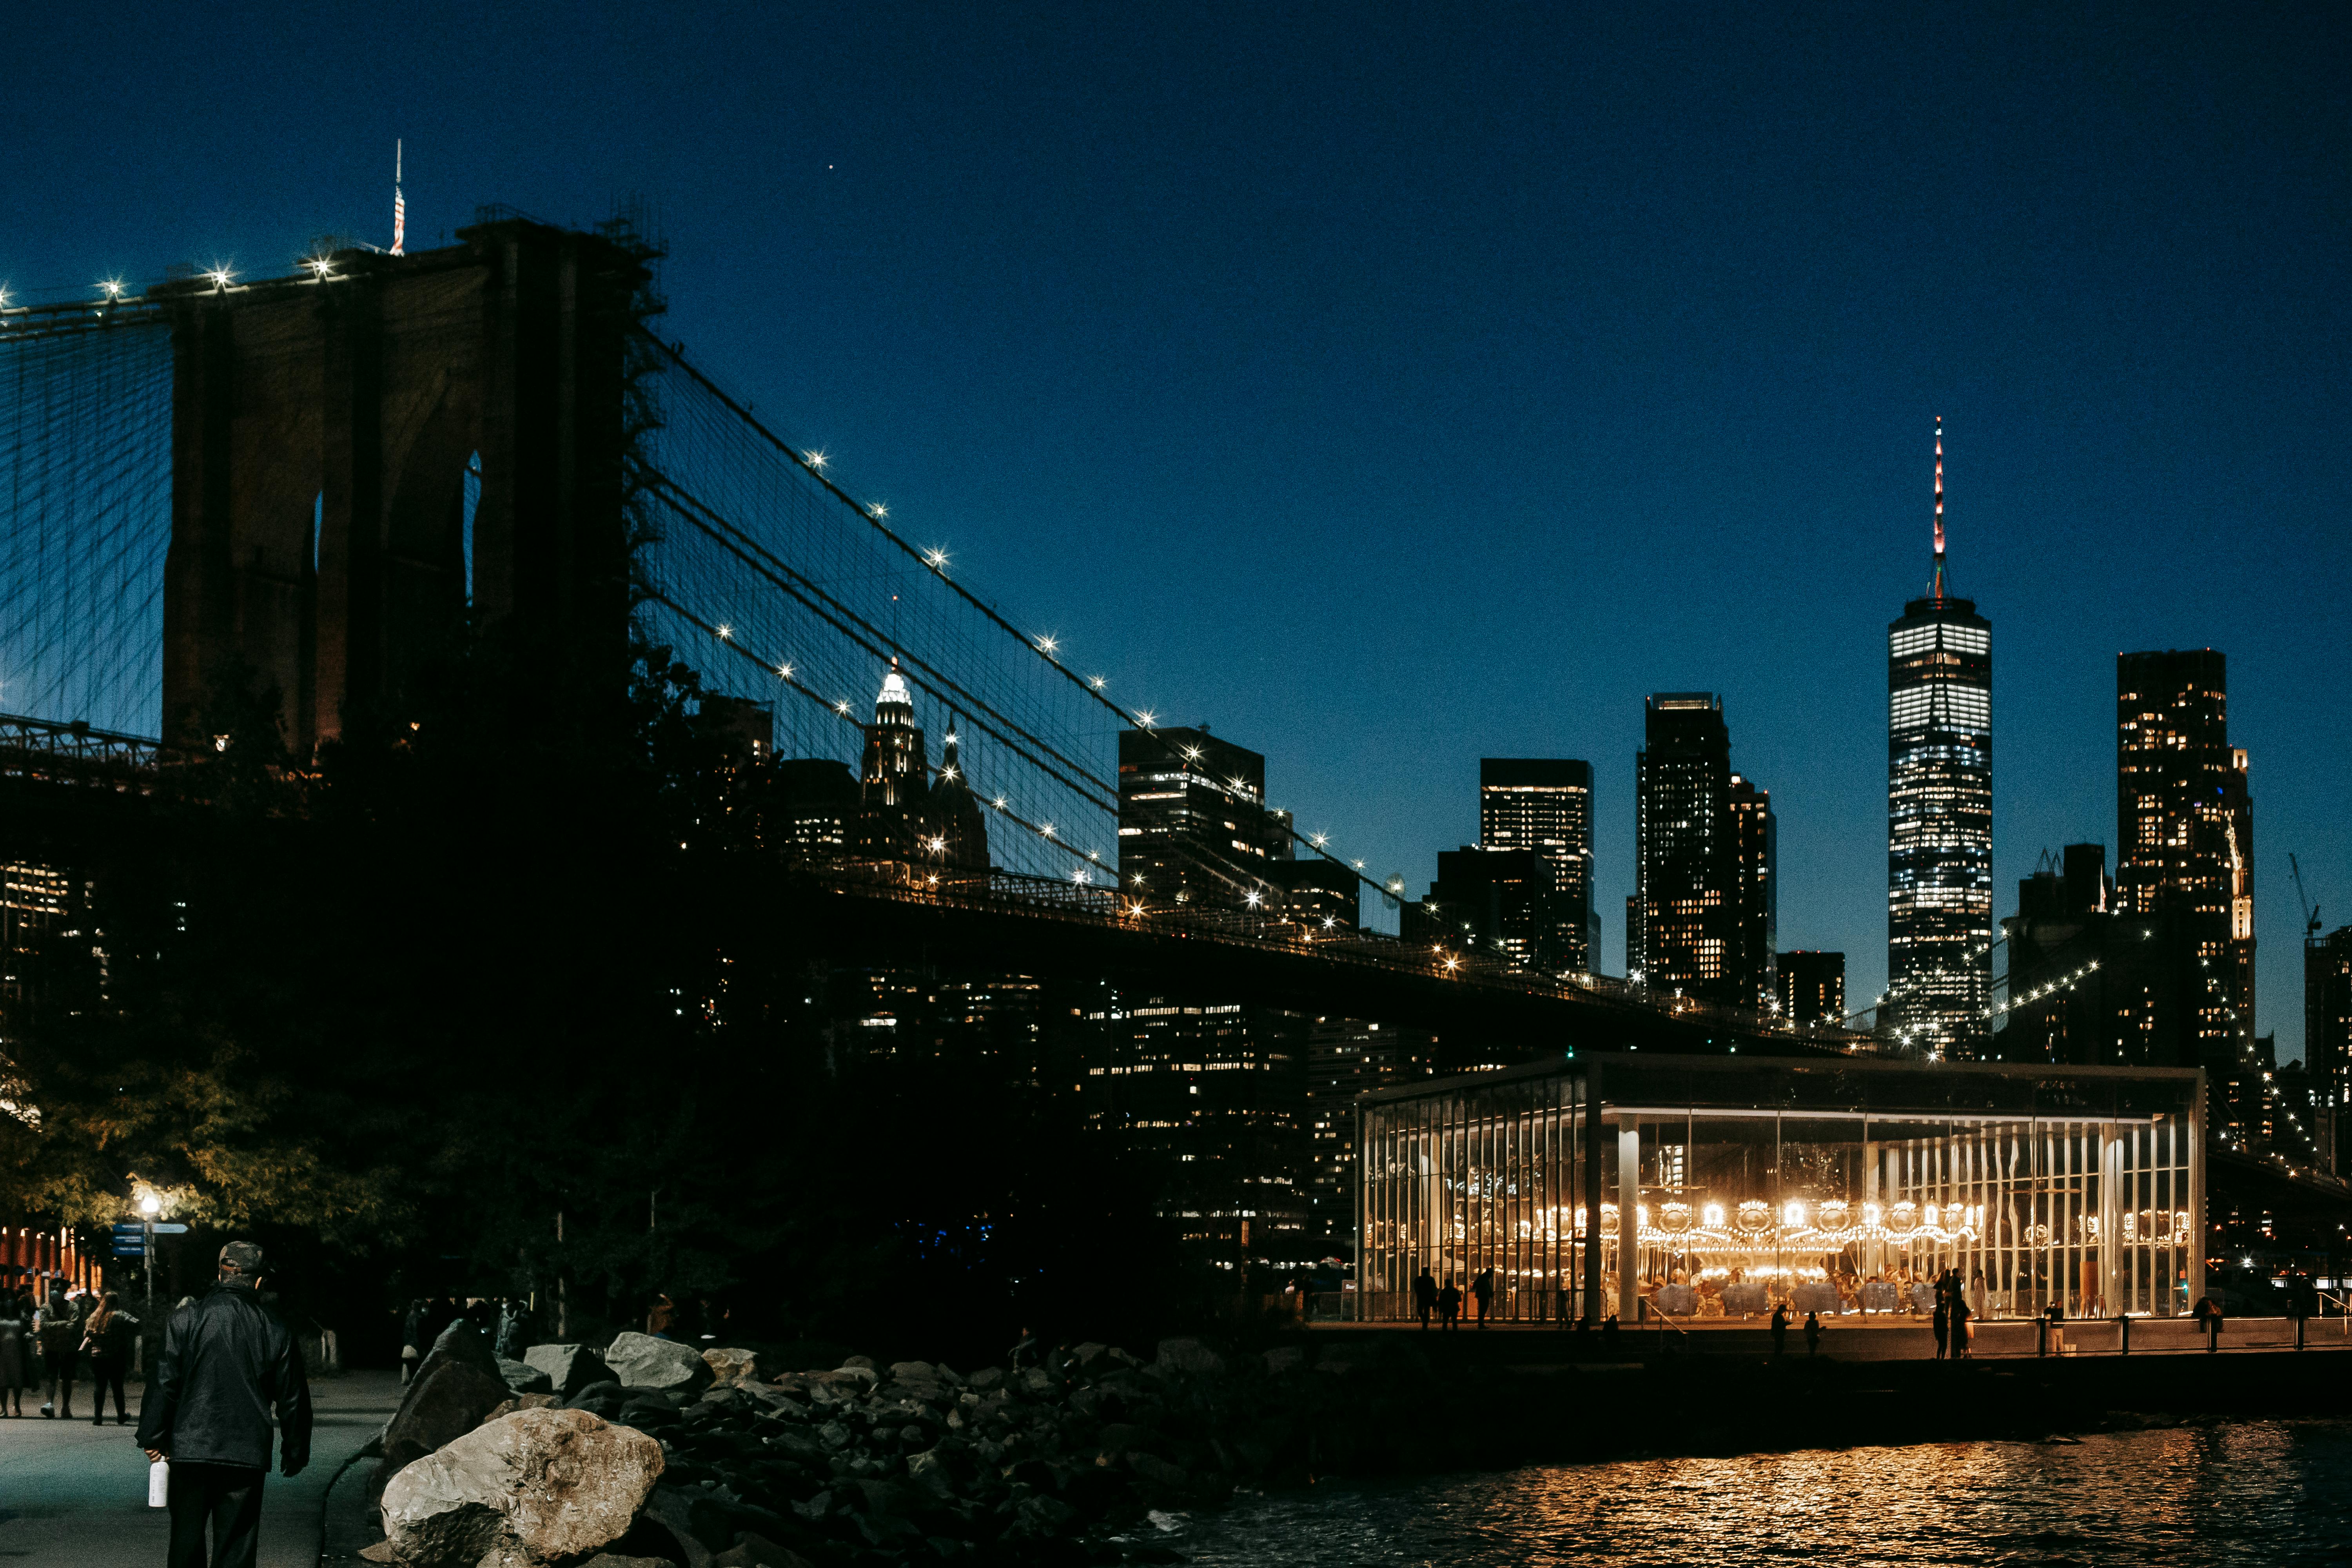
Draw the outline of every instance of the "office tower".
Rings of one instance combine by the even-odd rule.
[[[1533,849],[1548,869],[1551,879],[1536,953],[1542,968],[1584,973],[1599,963],[1600,923],[1591,897],[1592,782],[1590,763],[1577,759],[1484,759],[1480,763],[1480,845],[1486,849]]]
[[[1355,1098],[1358,1094],[1437,1073],[1437,1038],[1429,1033],[1352,1018],[1316,1017],[1308,1026],[1307,1052],[1307,1131],[1309,1142],[1308,1173],[1306,1184],[1309,1209],[1309,1239],[1316,1256],[1346,1255],[1352,1249],[1357,1163]]]
[[[1122,731],[1119,739],[1119,881],[1123,891],[1151,905],[1263,909],[1279,890],[1273,863],[1292,858],[1286,816],[1268,811],[1265,798],[1264,756],[1213,736],[1204,726]]]
[[[1541,956],[1549,924],[1548,912],[1552,886],[1550,867],[1532,849],[1487,849],[1468,846],[1438,854],[1438,874],[1421,907],[1422,920],[1444,945],[1501,957],[1518,969],[1539,970],[1546,967]]]
[[[2196,957],[2213,979],[2200,1032],[2207,1042],[2203,1065],[2217,1074],[2250,1071],[2255,1025],[2252,910],[2252,828],[2245,751],[2231,747],[2227,731],[2225,655],[2214,649],[2120,654],[2117,664],[2117,803],[2120,845],[2116,895],[2119,909],[2132,912],[2178,911],[2188,917],[2197,931]]]
[[[1323,1256],[1309,1234],[1309,1187],[1316,1154],[1307,1123],[1307,1018],[1266,1007],[1105,987],[1085,1012],[1075,1100],[1087,1125],[1154,1173],[1160,1211],[1191,1258],[1210,1267],[1296,1269]]]
[[[2324,1168],[2342,1176],[2352,1168],[2352,925],[2342,926],[2322,937],[2315,911],[2305,944],[2305,1025],[2304,1059],[2311,1076],[2315,1105],[2314,1141]]]
[[[1733,979],[1741,1005],[1769,1009],[1777,992],[1774,978],[1777,940],[1776,823],[1769,792],[1735,772],[1730,777],[1727,804],[1737,871],[1738,952],[1733,966]]]
[[[1269,902],[1270,910],[1308,928],[1310,935],[1322,931],[1353,930],[1360,924],[1360,884],[1358,873],[1343,863],[1311,854],[1302,858],[1273,859],[1267,870],[1277,894]]]
[[[1629,977],[1656,992],[1676,992],[1715,1001],[1756,1005],[1754,992],[1742,993],[1740,972],[1741,910],[1745,901],[1729,801],[1728,739],[1719,698],[1708,693],[1654,693],[1645,703],[1645,743],[1636,759],[1638,932],[1630,930]]]
[[[1898,1043],[1937,1054],[1973,1054],[1985,1037],[1985,1017],[1990,999],[1992,908],[1990,660],[1989,620],[1978,615],[1972,601],[1949,595],[1947,574],[1940,419],[1936,440],[1933,567],[1927,595],[1909,602],[1889,627],[1889,1003],[1879,1010],[1881,1030]]]
[[[911,693],[894,659],[877,697],[874,721],[866,726],[860,773],[860,803],[856,829],[856,851],[863,858],[912,860],[919,855],[919,841],[927,836],[921,812],[928,795],[928,766],[924,731],[916,725]]]
[[[782,759],[774,766],[775,787],[767,819],[767,842],[777,847],[788,847],[815,858],[835,858],[848,853],[859,822],[860,791],[846,764],[826,758]]]
[[[1837,1025],[1846,1016],[1844,952],[1805,950],[1779,952],[1774,974],[1782,1016],[1795,1023]]]

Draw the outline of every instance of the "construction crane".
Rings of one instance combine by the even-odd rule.
[[[2290,853],[2290,865],[2298,896],[2298,901],[2305,918],[2305,930],[2307,940],[2317,935],[2321,928],[2320,911],[2317,906],[2310,902],[2305,893],[2298,862],[2294,855]]]

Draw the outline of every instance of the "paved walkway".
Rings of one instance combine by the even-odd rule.
[[[140,1389],[132,1385],[131,1426],[90,1425],[87,1388],[76,1390],[77,1421],[40,1418],[36,1399],[27,1398],[26,1419],[0,1418],[0,1564],[65,1568],[158,1568],[165,1558],[169,1515],[145,1506],[147,1461],[132,1445]],[[316,1568],[322,1499],[329,1482],[344,1459],[368,1441],[397,1405],[400,1392],[394,1373],[354,1373],[312,1384],[314,1430],[311,1464],[291,1480],[272,1472],[265,1487],[259,1560],[263,1568]]]

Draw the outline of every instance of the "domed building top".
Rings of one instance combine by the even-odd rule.
[[[898,668],[894,660],[878,694],[876,705],[877,721],[910,723],[912,720],[911,691]],[[890,712],[894,707],[901,711]]]

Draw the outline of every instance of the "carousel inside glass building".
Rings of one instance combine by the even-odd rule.
[[[2202,1077],[2193,1070],[1614,1055],[1524,1067],[1373,1093],[1360,1100],[1360,1319],[1412,1319],[1417,1279],[1465,1289],[1489,1275],[1494,1319],[1541,1321],[1669,1320],[1687,1327],[1754,1321],[1779,1307],[1862,1322],[1900,1320],[1929,1308],[1937,1280],[1951,1276],[1979,1317],[2032,1317],[2056,1304],[2067,1316],[2185,1315],[2202,1292]]]

